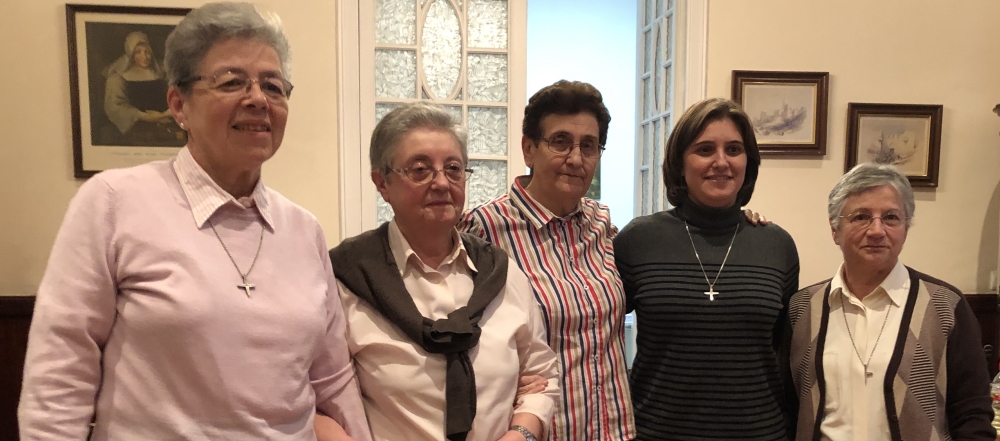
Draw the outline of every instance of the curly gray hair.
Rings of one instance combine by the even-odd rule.
[[[276,51],[280,60],[283,77],[289,80],[290,47],[278,16],[272,12],[262,11],[250,3],[219,2],[209,3],[191,11],[175,28],[168,36],[165,46],[165,63],[168,85],[179,87],[184,94],[189,93],[192,85],[184,81],[196,76],[196,70],[205,56],[216,43],[234,38],[239,39],[257,40],[269,45]]]
[[[885,185],[890,185],[895,189],[901,200],[905,212],[907,229],[912,225],[912,221],[915,211],[914,193],[907,177],[892,165],[872,163],[863,163],[857,165],[844,175],[840,179],[830,192],[828,199],[828,215],[831,223],[835,229],[839,229],[840,221],[839,217],[848,197],[859,194],[874,188]]]

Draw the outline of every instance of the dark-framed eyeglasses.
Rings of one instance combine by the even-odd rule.
[[[586,137],[575,143],[571,136],[561,134],[557,134],[546,138],[540,138],[540,140],[546,143],[550,151],[557,154],[564,155],[568,155],[575,146],[579,146],[581,156],[590,159],[594,159],[598,158],[602,155],[605,148],[597,139]]]
[[[906,217],[900,213],[893,211],[884,214],[880,216],[874,216],[870,213],[862,211],[858,211],[847,215],[839,216],[838,217],[847,221],[849,227],[853,229],[866,229],[870,227],[876,219],[879,219],[885,228],[897,228],[903,226],[906,222]]]
[[[180,85],[191,84],[198,81],[206,81],[209,87],[221,93],[230,95],[241,94],[249,94],[254,83],[258,84],[263,94],[271,101],[285,101],[290,98],[293,86],[289,81],[279,75],[265,75],[252,79],[248,73],[238,70],[229,70],[208,76],[195,76],[179,82]]]
[[[467,181],[471,176],[474,170],[466,168],[461,163],[451,163],[447,164],[441,169],[436,169],[424,163],[419,162],[402,169],[392,169],[392,171],[404,176],[417,185],[425,184],[435,179],[438,173],[443,173],[446,178],[452,183],[457,184],[461,184]]]

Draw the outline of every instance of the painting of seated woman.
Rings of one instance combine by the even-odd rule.
[[[161,61],[157,60],[146,32],[132,31],[124,37],[124,53],[101,72],[104,80],[104,95],[102,100],[92,99],[92,106],[103,104],[101,111],[91,112],[93,145],[120,146],[165,146],[178,147],[186,144],[186,135],[175,122],[168,108],[166,99],[167,85]]]

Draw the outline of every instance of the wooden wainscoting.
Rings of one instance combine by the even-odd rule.
[[[16,412],[20,392],[27,338],[35,300],[34,296],[22,296],[8,297],[0,296],[0,440],[18,440]],[[998,295],[992,294],[970,294],[966,296],[980,324],[984,349],[985,362],[989,369],[991,378],[997,374],[1000,357],[1000,317],[998,317]]]
[[[16,410],[21,388],[22,375],[29,328],[35,300],[34,296],[0,296],[0,440],[15,440],[19,438],[17,425]]]

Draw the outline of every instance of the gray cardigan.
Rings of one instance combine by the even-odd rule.
[[[884,396],[892,439],[897,441],[938,440],[971,440],[994,441],[997,433],[990,424],[993,417],[989,392],[989,379],[982,352],[979,325],[969,305],[959,290],[945,283],[907,267],[911,281],[900,327],[884,380]],[[798,401],[797,416],[790,422],[794,427],[797,440],[819,440],[826,392],[823,369],[823,354],[829,318],[830,279],[798,291],[790,301],[784,354],[789,356],[785,378],[792,385],[787,392],[792,404]]]

